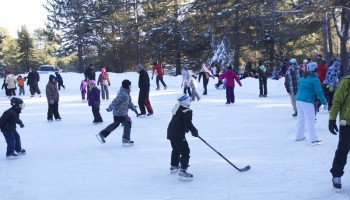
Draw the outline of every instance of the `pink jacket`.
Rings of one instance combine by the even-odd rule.
[[[225,86],[230,87],[235,87],[235,83],[234,80],[236,80],[239,85],[242,86],[242,85],[239,79],[236,74],[233,70],[234,69],[227,69],[224,73],[219,76],[219,80],[227,79],[226,80]]]

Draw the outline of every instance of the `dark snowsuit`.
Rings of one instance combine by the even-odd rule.
[[[143,69],[140,71],[139,72],[139,78],[138,85],[140,89],[139,93],[138,102],[139,107],[141,112],[141,115],[146,114],[146,110],[147,108],[147,110],[149,114],[153,114],[153,110],[150,103],[149,98],[150,85],[150,81],[148,73]],[[146,109],[145,108],[146,106]]]
[[[86,81],[87,79],[89,83],[89,79],[90,80],[96,80],[96,73],[93,65],[89,65],[91,66],[87,68],[84,73]],[[87,88],[87,100],[89,99],[90,89],[90,87],[88,83]]]
[[[31,96],[33,96],[35,93],[40,94],[41,94],[41,92],[38,86],[38,82],[40,81],[40,77],[38,73],[39,72],[34,71],[30,72],[29,71],[27,78],[27,85],[29,85],[30,89]]]
[[[53,115],[56,120],[60,120],[61,118],[58,109],[59,95],[56,82],[51,79],[52,78],[55,76],[51,75],[50,74],[50,79],[52,80],[49,80],[46,86],[46,94],[48,102],[48,107],[47,120],[53,120]]]
[[[94,118],[93,122],[97,123],[102,122],[103,122],[102,118],[100,114],[100,91],[97,87],[93,87],[90,92],[90,97],[88,101],[88,105],[92,107],[92,111]]]
[[[180,162],[182,169],[186,169],[189,165],[188,166],[190,155],[190,150],[187,142],[185,137],[185,133],[190,131],[198,134],[198,130],[194,126],[192,123],[192,110],[187,107],[183,106],[184,105],[177,104],[173,110],[173,115],[168,127],[167,132],[167,139],[169,139],[171,143],[172,148],[171,159],[171,166],[178,166]]]

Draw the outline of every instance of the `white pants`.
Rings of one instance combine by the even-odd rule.
[[[315,111],[314,104],[300,101],[296,101],[297,110],[298,114],[298,120],[297,127],[296,140],[299,140],[305,137],[305,126],[309,136],[309,138],[311,142],[318,140],[318,136],[316,135],[315,122]]]

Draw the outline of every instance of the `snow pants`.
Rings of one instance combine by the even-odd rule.
[[[182,169],[187,169],[189,162],[190,154],[190,150],[187,142],[185,137],[181,138],[173,139],[170,140],[172,149],[171,156],[171,166],[178,166],[180,162],[180,164]]]
[[[335,152],[335,155],[333,161],[332,167],[330,171],[334,178],[335,177],[339,177],[343,176],[344,172],[344,168],[347,162],[347,156],[349,152],[350,148],[350,125],[345,125],[347,126],[340,126],[339,133],[339,139],[337,149]]]
[[[7,144],[7,148],[6,155],[7,156],[14,154],[14,151],[19,152],[21,151],[22,147],[21,148],[21,143],[20,136],[16,130],[11,130],[9,131],[4,131],[3,134],[5,138]]]
[[[139,92],[138,103],[141,113],[142,114],[146,114],[146,108],[149,114],[153,114],[153,110],[150,103],[149,98],[149,90],[140,90]]]
[[[297,131],[296,136],[296,140],[299,140],[305,137],[305,128],[306,128],[311,142],[318,140],[318,137],[316,133],[315,124],[315,109],[313,103],[309,103],[301,101],[296,101],[297,110],[298,114]]]
[[[100,132],[105,138],[121,124],[124,126],[124,130],[122,138],[128,140],[130,140],[131,126],[131,119],[127,115],[125,116],[114,116],[114,122],[109,125],[104,129]]]

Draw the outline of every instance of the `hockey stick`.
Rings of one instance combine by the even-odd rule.
[[[236,169],[240,172],[244,172],[249,170],[250,168],[250,166],[249,165],[243,168],[239,168],[237,167],[233,164],[219,152],[215,149],[202,138],[199,136],[197,137],[201,140],[213,150],[224,159]]]

